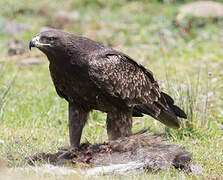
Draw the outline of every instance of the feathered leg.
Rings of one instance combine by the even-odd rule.
[[[107,132],[109,141],[112,140],[119,139],[117,138],[129,136],[132,134],[131,128],[132,130],[132,110],[130,110],[126,112],[109,112],[107,115]]]
[[[80,107],[74,104],[70,103],[69,104],[69,126],[70,142],[71,148],[74,148],[79,146],[83,128],[87,120],[87,119],[89,112],[84,110]]]

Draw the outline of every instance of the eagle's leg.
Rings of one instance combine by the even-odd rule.
[[[90,111],[86,111],[80,107],[72,103],[69,103],[69,126],[70,144],[71,148],[75,148],[79,147],[82,133],[83,128],[87,120],[87,119],[89,112]]]
[[[126,137],[131,135],[132,133],[132,110],[130,110],[126,112],[109,112],[107,115],[107,132],[109,141],[112,140],[118,139],[120,137]]]

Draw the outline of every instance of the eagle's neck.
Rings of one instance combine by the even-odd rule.
[[[46,55],[50,63],[54,64],[58,66],[62,67],[67,64],[67,61],[68,63],[70,58],[69,56],[58,53],[59,54],[46,53]]]

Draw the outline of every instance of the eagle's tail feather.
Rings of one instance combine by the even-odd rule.
[[[165,100],[166,98],[167,103],[176,116],[186,119],[187,119],[187,116],[184,111],[179,108],[178,106],[174,105],[174,100],[167,94],[163,92],[160,93],[164,96]]]
[[[179,128],[180,126],[180,122],[178,118],[178,117],[183,118],[187,118],[187,117],[183,110],[181,110],[178,106],[174,105],[174,102],[172,98],[168,95],[162,92],[162,95],[165,99],[168,105],[169,106],[165,109],[162,108],[158,111],[157,106],[149,104],[138,105],[134,107],[133,112],[133,116],[136,115],[143,114],[147,114],[158,120],[167,126],[173,128]],[[155,114],[157,113],[155,112],[159,112],[159,115]]]
[[[168,110],[161,110],[161,111],[158,117],[155,118],[167,126],[173,128],[177,129],[180,128],[180,122],[176,115],[173,112],[171,108],[166,109]]]

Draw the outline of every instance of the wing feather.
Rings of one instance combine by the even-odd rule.
[[[113,50],[111,51],[102,51],[91,54],[91,59],[89,62],[89,76],[94,83],[102,90],[106,93],[112,96],[118,97],[125,101],[128,105],[145,104],[152,104],[158,101],[161,96],[160,94],[159,87],[156,81],[154,80],[152,72],[148,70],[128,56],[118,51]]]

